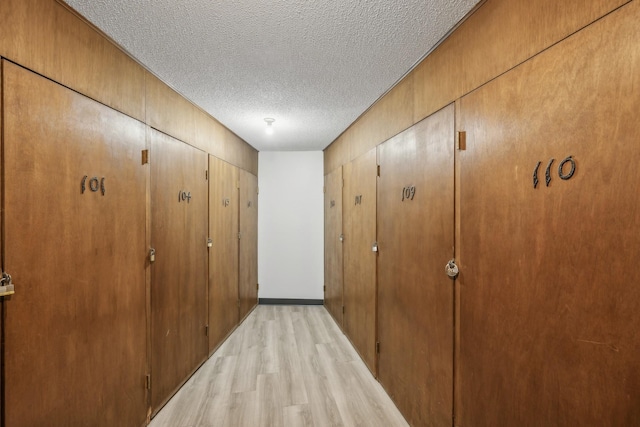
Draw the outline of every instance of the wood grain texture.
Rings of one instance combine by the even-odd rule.
[[[222,342],[227,335],[238,325],[239,319],[238,299],[239,249],[238,240],[239,222],[239,198],[238,181],[239,177],[237,168],[213,156],[209,156],[209,236],[212,240],[213,245],[209,250],[209,290],[208,294],[209,328],[209,355],[213,352]]]
[[[325,255],[325,280],[324,305],[337,323],[342,327],[343,323],[343,246],[339,236],[343,233],[342,222],[343,182],[342,167],[325,176],[325,183],[324,207],[325,219],[324,237]]]
[[[639,2],[631,3],[460,101],[460,128],[467,131],[467,150],[460,153],[461,177],[461,312],[459,393],[456,420],[461,425],[548,425],[615,426],[640,424],[640,364],[637,356],[640,351],[640,299],[638,258],[640,212],[636,195],[640,189],[638,159],[640,60]],[[558,164],[569,155],[576,161],[575,175],[568,181],[559,179]],[[541,162],[538,187],[534,189],[533,175],[537,162]],[[550,186],[545,185],[545,169],[551,158],[555,160],[550,169]],[[571,168],[567,163],[562,173],[567,174]]]
[[[325,174],[348,162],[391,137],[540,52],[626,3],[629,0],[593,0],[587,1],[573,0],[560,2],[549,0],[531,2],[526,0],[488,0],[395,87],[375,104],[357,120],[325,150]],[[413,96],[413,100],[407,98],[406,90],[410,92],[409,97]],[[414,116],[408,120],[407,114]]]
[[[155,76],[149,72],[145,72],[145,77],[146,99],[146,124],[181,141],[193,144],[195,141],[196,107],[186,99]]]
[[[414,109],[414,94],[413,75],[409,75],[392,89],[355,122],[350,132],[352,132],[352,142],[349,148],[349,160],[352,160],[374,148],[381,142],[386,140],[411,126],[413,122]]]
[[[150,427],[217,426],[266,426],[270,427],[315,426],[361,426],[386,427],[407,426],[406,422],[363,363],[323,306],[258,306],[240,326],[151,422]],[[241,389],[234,390],[234,384],[247,384]]]
[[[343,249],[344,263],[344,306],[343,329],[371,371],[376,374],[376,355],[375,351],[376,333],[376,253],[371,250],[376,238],[376,187],[377,173],[376,148],[348,164],[344,166],[343,213],[344,235]]]
[[[156,259],[151,268],[151,283],[152,385],[151,400],[153,412],[159,410],[166,401],[206,358],[208,345],[205,329],[207,322],[207,223],[208,193],[205,172],[208,166],[207,155],[201,151],[154,130],[150,130],[151,198],[151,243],[156,252]],[[191,193],[191,199],[178,198],[181,192]]]
[[[239,211],[240,248],[239,253],[239,295],[240,319],[245,318],[250,311],[257,305],[258,299],[258,279],[257,266],[258,262],[257,245],[258,233],[257,235],[258,217],[258,184],[256,176],[244,170],[240,170],[239,173],[240,198]]]
[[[70,426],[143,425],[146,415],[144,377],[147,371],[146,361],[145,210],[146,173],[139,157],[145,143],[145,126],[137,121],[13,64],[3,61],[3,83],[4,127],[3,131],[5,268],[13,277],[18,292],[5,302],[5,421],[7,426],[61,425]],[[84,193],[81,184],[86,175]]]
[[[488,0],[422,63],[415,69],[415,113],[414,118],[416,122],[547,48],[627,2],[627,0],[573,0],[560,2],[549,0],[531,2],[526,0],[506,1]]]
[[[247,171],[257,176],[258,172],[258,152],[251,146],[202,110],[196,109],[195,114],[195,140],[193,145],[231,164]]]
[[[0,10],[0,55],[52,79],[85,95],[139,120],[144,121],[145,98],[144,93],[144,69],[85,21],[54,0],[3,0]]]
[[[453,281],[444,273],[444,266],[453,255],[454,209],[454,106],[450,105],[378,147],[381,172],[378,182],[378,236],[380,249],[378,263],[378,335],[381,348],[379,358],[379,379],[411,425],[451,426],[453,410]]]

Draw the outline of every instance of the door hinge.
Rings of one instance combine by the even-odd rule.
[[[241,232],[238,232],[238,239],[241,239]]]
[[[345,314],[345,307],[343,304],[342,309],[342,313]]]
[[[205,180],[208,180],[208,170],[205,170]]]
[[[456,148],[461,151],[467,150],[466,149],[466,131],[458,131],[457,134],[457,141]]]
[[[209,328],[209,325],[205,325],[205,336],[209,337],[208,336]]]
[[[377,176],[380,177],[381,175],[381,169],[380,165],[377,165]]]
[[[376,342],[375,347],[376,354],[380,354],[380,342]]]
[[[257,283],[256,288],[256,290],[259,290],[259,283]]]
[[[149,374],[147,374],[145,380],[145,386],[146,390],[151,390],[151,375]]]
[[[149,163],[149,150],[147,149],[141,151],[141,164],[144,165]]]
[[[323,286],[323,290],[326,294],[326,285]]]

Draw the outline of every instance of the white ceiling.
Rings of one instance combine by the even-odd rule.
[[[292,151],[324,149],[424,56],[453,27],[473,8],[478,0],[235,0],[63,0],[120,45],[161,79],[206,111],[259,151],[287,150]],[[273,136],[265,133],[265,117],[275,117]]]

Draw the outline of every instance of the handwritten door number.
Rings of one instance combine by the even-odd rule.
[[[403,188],[402,193],[402,201],[409,200],[413,200],[415,195],[416,190],[415,186],[408,186]]]
[[[97,192],[100,190],[102,195],[104,196],[106,192],[105,181],[105,176],[98,180],[98,177],[92,177],[89,181],[89,190],[92,192]],[[84,194],[86,190],[87,179],[88,177],[86,174],[81,181],[81,194]]]
[[[183,201],[185,201],[188,203],[190,203],[191,197],[191,192],[186,192],[188,191],[180,190],[179,193],[178,199],[179,203]]]
[[[574,174],[576,169],[576,164],[573,156],[569,156],[561,161],[558,168],[557,172],[559,177],[563,180],[568,180],[572,178]],[[548,163],[546,169],[545,174],[545,178],[546,186],[549,187],[552,179],[551,172],[551,168],[555,160],[553,157]],[[538,185],[539,181],[538,176],[539,169],[542,163],[543,162],[538,161],[533,172],[533,188],[536,189]],[[570,167],[565,167],[566,163],[570,163]]]

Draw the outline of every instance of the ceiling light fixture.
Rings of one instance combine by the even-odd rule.
[[[275,119],[271,118],[265,118],[264,120],[267,124],[266,130],[265,131],[268,135],[272,135],[273,133],[273,122],[275,122]]]

